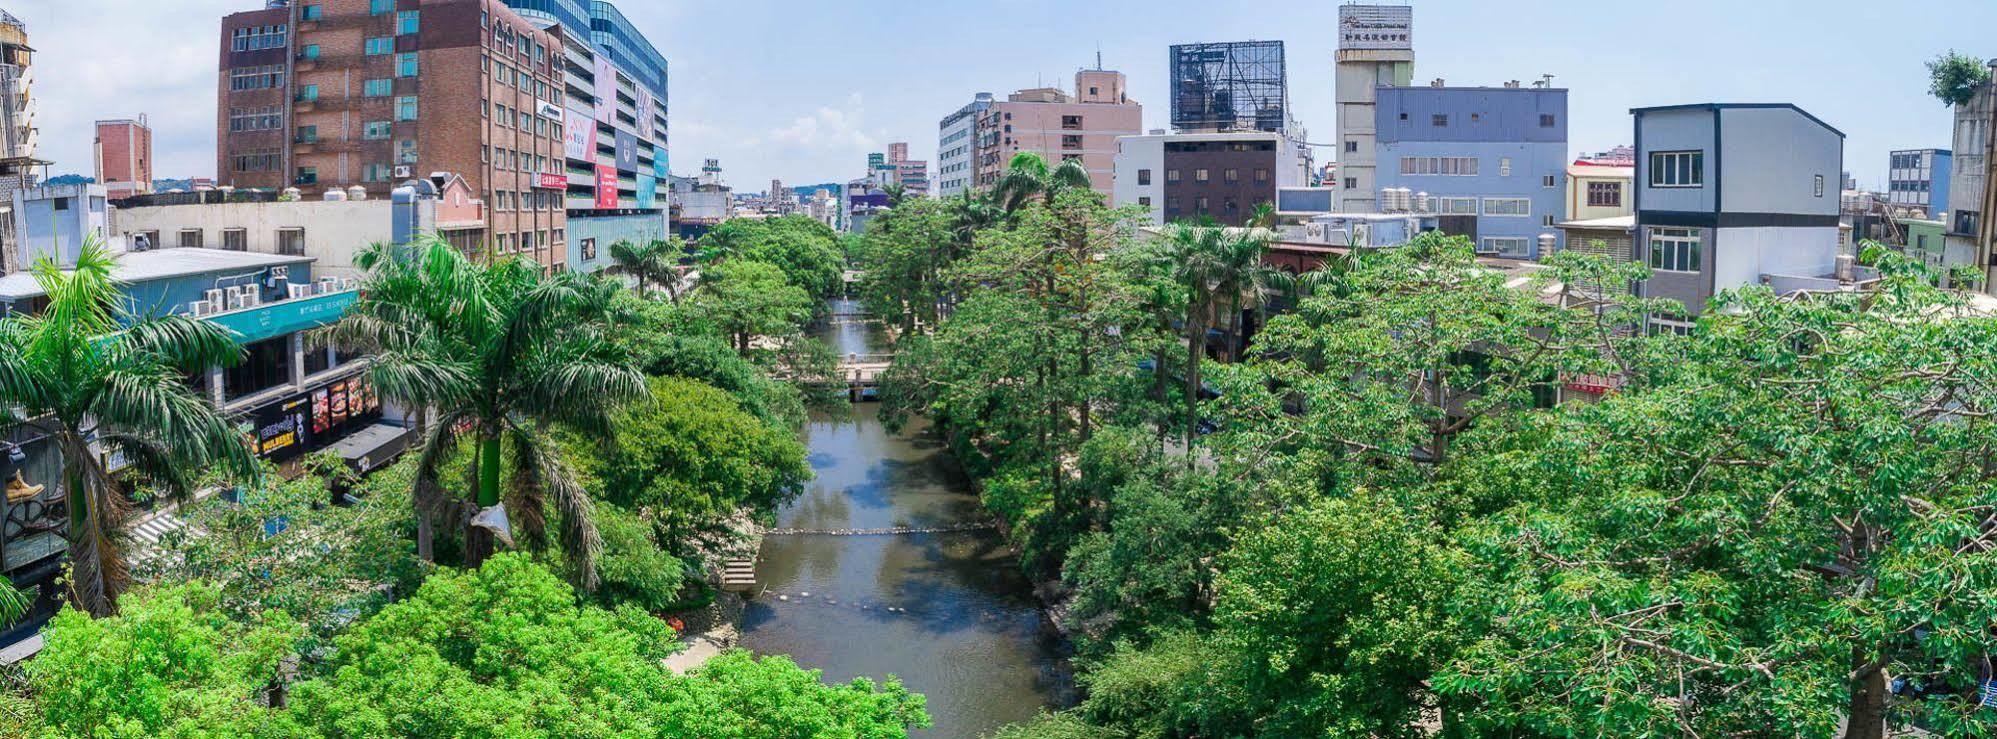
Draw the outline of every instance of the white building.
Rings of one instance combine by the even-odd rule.
[[[951,197],[972,187],[975,174],[974,152],[976,147],[975,132],[979,115],[993,104],[993,93],[978,93],[972,102],[941,120],[939,124],[939,140],[936,172],[934,178],[938,197]]]
[[[1336,154],[1340,212],[1369,213],[1378,211],[1376,145],[1376,88],[1383,86],[1408,86],[1412,81],[1414,58],[1411,41],[1412,9],[1407,6],[1343,5],[1339,7],[1339,37],[1336,55],[1335,92],[1338,149]]]

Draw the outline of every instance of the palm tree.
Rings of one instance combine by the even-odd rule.
[[[546,510],[550,502],[559,510],[561,544],[575,581],[587,589],[596,585],[595,558],[602,545],[591,518],[592,503],[547,435],[550,424],[566,424],[592,434],[606,435],[612,411],[647,394],[643,378],[604,337],[610,300],[616,291],[575,272],[544,276],[538,266],[515,259],[488,266],[475,264],[440,239],[426,235],[410,246],[372,245],[356,255],[356,263],[365,270],[364,296],[330,332],[336,343],[371,354],[371,376],[383,395],[411,408],[428,409],[436,413],[419,452],[413,498],[419,513],[418,554],[432,558],[431,531],[437,518],[463,528],[466,566],[477,567],[494,549],[493,529],[472,524],[472,511],[502,505],[502,469],[510,441],[512,468],[505,505],[530,549],[547,547]],[[470,501],[447,493],[439,480],[440,468],[457,446],[461,433],[474,439],[475,487]]]
[[[1154,268],[1169,276],[1171,282],[1184,292],[1184,299],[1178,303],[1185,309],[1183,324],[1187,342],[1185,393],[1187,424],[1186,438],[1189,445],[1197,432],[1198,420],[1197,407],[1201,390],[1200,365],[1205,353],[1207,323],[1220,282],[1220,256],[1225,250],[1226,232],[1220,228],[1182,223],[1168,225],[1151,256]],[[1166,371],[1164,363],[1159,361],[1158,372]]]
[[[611,244],[610,253],[614,263],[607,271],[614,274],[627,275],[635,278],[637,290],[641,297],[648,295],[648,286],[655,282],[666,287],[669,297],[676,303],[679,297],[679,277],[676,266],[683,249],[678,239],[674,237],[669,239],[652,239],[639,244],[623,238]]]
[[[905,185],[898,183],[892,183],[883,187],[882,192],[886,196],[888,207],[895,208],[900,206],[911,196]]]
[[[24,426],[46,435],[64,464],[61,497],[68,514],[69,596],[75,606],[97,617],[115,614],[117,597],[131,584],[121,533],[130,509],[122,485],[106,467],[99,448],[118,448],[143,476],[174,500],[187,500],[195,489],[190,472],[213,468],[253,481],[260,473],[246,439],[214,405],[182,380],[186,373],[239,361],[242,351],[224,328],[185,316],[135,316],[122,308],[121,285],[112,275],[116,257],[92,237],[82,247],[75,268],[66,273],[44,258],[33,267],[33,277],[49,301],[40,315],[0,318],[0,427]]]
[[[1088,188],[1092,186],[1087,170],[1078,159],[1065,160],[1059,166],[1051,168],[1042,156],[1033,152],[1023,152],[1014,156],[992,190],[993,198],[1002,212],[1009,215],[1018,211],[1037,199],[1050,203],[1063,191],[1069,188]]]
[[[1228,229],[1220,242],[1221,247],[1214,264],[1215,269],[1217,306],[1225,309],[1225,357],[1229,362],[1237,359],[1241,348],[1243,312],[1251,308],[1259,311],[1266,307],[1269,298],[1277,293],[1291,289],[1295,283],[1295,277],[1264,262],[1269,245],[1274,239],[1274,233],[1266,228],[1252,227],[1243,229]]]

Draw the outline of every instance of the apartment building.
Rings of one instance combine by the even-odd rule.
[[[1121,72],[1097,69],[1077,71],[1073,95],[1058,88],[1037,88],[1017,91],[1003,101],[995,101],[978,114],[974,136],[972,188],[987,189],[995,185],[1016,154],[1036,152],[1054,166],[1075,159],[1088,171],[1093,189],[1107,196],[1112,194],[1117,138],[1142,132],[1142,106],[1128,97],[1125,77]]]
[[[668,216],[657,186],[665,169],[665,62],[609,3],[598,0],[296,0],[227,16],[222,20],[217,160],[218,182],[238,188],[299,188],[307,198],[356,186],[379,198],[404,181],[443,171],[460,173],[486,206],[483,248],[498,257],[524,256],[551,269],[595,269],[603,263],[568,247],[577,230],[608,238],[664,233]]]
[[[1567,163],[1567,90],[1510,83],[1502,87],[1381,87],[1376,92],[1375,114],[1377,181],[1382,193],[1399,193],[1418,203],[1423,192],[1446,232],[1470,238],[1480,253],[1523,259],[1539,258],[1542,235],[1560,241],[1555,224],[1566,216],[1563,200]]]
[[[1280,132],[1240,131],[1220,133],[1154,133],[1117,139],[1113,199],[1116,206],[1137,205],[1148,209],[1150,223],[1159,224],[1206,217],[1226,226],[1243,226],[1259,204],[1278,202],[1278,188],[1295,188],[1307,185],[1309,164],[1299,144]]]
[[[110,198],[115,199],[152,192],[153,171],[152,166],[152,134],[143,115],[137,119],[101,120],[96,122],[93,151],[96,181],[105,186]]]
[[[1889,155],[1887,202],[1892,205],[1920,209],[1925,215],[1938,217],[1949,210],[1949,185],[1951,180],[1953,156],[1949,149],[1931,149],[1893,150]]]
[[[952,197],[973,187],[977,125],[983,112],[994,102],[994,96],[986,91],[975,94],[973,101],[940,120],[936,173],[936,192],[939,197]]]
[[[1718,291],[1764,283],[1782,294],[1804,289],[1834,289],[1840,285],[1838,177],[1843,168],[1843,133],[1792,104],[1724,104],[1705,103],[1633,109],[1636,149],[1634,200],[1638,257],[1650,266],[1653,275],[1640,286],[1645,296],[1677,299],[1695,317]],[[1651,330],[1688,331],[1689,323],[1653,318]]]

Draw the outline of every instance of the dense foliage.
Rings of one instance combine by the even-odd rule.
[[[701,260],[708,265],[731,260],[757,261],[775,266],[789,283],[802,290],[815,302],[839,295],[843,290],[843,278],[846,260],[837,234],[820,222],[803,214],[767,219],[732,219],[720,223],[701,238],[697,245]]]
[[[1927,62],[1926,66],[1930,76],[1929,93],[1948,106],[1964,105],[1971,100],[1977,88],[1990,81],[1990,69],[1983,61],[1951,50]]]
[[[982,480],[986,505],[1007,522],[1029,573],[1055,586],[1088,694],[1078,708],[1000,733],[1002,737],[1595,736],[1751,735],[1881,737],[1888,727],[1922,726],[1949,736],[1997,736],[1997,716],[1976,702],[1997,645],[1997,561],[1997,439],[1985,415],[1997,401],[1997,319],[1973,313],[1905,258],[1868,251],[1884,278],[1862,290],[1779,298],[1760,286],[1728,292],[1701,311],[1692,336],[1635,331],[1652,315],[1683,316],[1684,307],[1634,296],[1621,287],[1647,276],[1642,268],[1569,253],[1528,268],[1475,260],[1467,241],[1429,233],[1402,247],[1361,252],[1294,279],[1258,273],[1267,235],[1193,225],[1138,237],[1090,193],[1056,188],[984,223],[970,207],[915,210],[863,250],[880,263],[925,252],[901,241],[922,233],[946,259],[873,281],[885,307],[943,305],[936,325],[903,340],[883,414],[929,416]],[[1606,397],[1577,400],[1565,386],[1572,377],[1609,378]]]

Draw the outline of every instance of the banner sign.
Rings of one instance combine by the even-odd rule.
[[[558,173],[540,173],[535,186],[542,189],[554,189],[565,190],[568,184],[567,175]]]
[[[541,99],[537,99],[537,111],[540,116],[552,120],[560,121],[564,120],[564,108],[549,101]]]
[[[638,86],[636,91],[637,105],[637,131],[639,136],[649,140],[653,138],[653,98],[649,91],[642,86]]]
[[[330,445],[346,434],[380,419],[381,400],[366,375],[357,375],[333,383],[325,387],[263,406],[250,412],[241,422],[241,427],[251,436],[255,452],[259,457],[275,461],[283,461]]]
[[[616,168],[610,165],[596,164],[596,208],[601,209],[615,209],[619,207],[618,192],[618,180]]]
[[[564,155],[569,160],[589,161],[593,160],[596,147],[596,122],[589,114],[572,109],[566,109],[564,119]]]
[[[610,124],[615,120],[614,116],[616,107],[616,70],[605,54],[596,55],[593,73],[595,105],[594,116],[597,121]]]
[[[637,156],[637,138],[631,133],[620,129],[614,133],[615,163],[618,170],[635,173],[638,169]]]
[[[652,209],[656,207],[656,193],[657,179],[649,174],[638,174],[636,178],[637,186],[636,207],[640,209]]]

